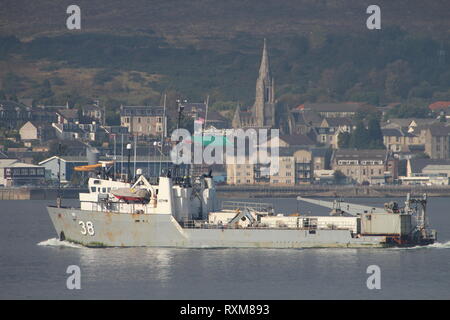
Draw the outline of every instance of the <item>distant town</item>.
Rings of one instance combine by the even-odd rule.
[[[137,170],[148,176],[157,176],[163,171],[174,170],[174,165],[168,156],[173,143],[170,139],[169,128],[190,126],[196,121],[202,121],[205,134],[225,131],[229,129],[267,128],[280,130],[280,134],[266,143],[279,145],[279,172],[273,176],[262,175],[260,164],[218,164],[196,168],[185,164],[182,168],[184,174],[211,169],[216,182],[233,186],[246,185],[288,186],[301,185],[450,185],[450,101],[436,101],[427,106],[428,114],[424,117],[393,117],[391,112],[401,104],[395,101],[382,106],[376,106],[363,102],[301,102],[291,107],[277,120],[276,85],[270,71],[269,54],[265,41],[256,86],[255,101],[252,106],[236,106],[232,119],[216,111],[209,111],[207,102],[191,102],[186,99],[177,100],[178,111],[167,112],[163,106],[135,106],[121,105],[120,110],[120,124],[108,125],[105,109],[99,100],[76,109],[67,105],[38,105],[31,99],[23,98],[0,100],[0,187],[41,186],[56,186],[59,181],[65,186],[84,187],[89,173],[76,171],[77,167],[105,162],[113,163],[113,174],[122,176]]]

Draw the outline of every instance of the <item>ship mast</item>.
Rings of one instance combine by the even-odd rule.
[[[162,122],[164,127],[161,131],[160,151],[160,152],[159,171],[159,175],[157,176],[161,176],[161,171],[163,151],[163,148],[164,134],[166,130],[166,96],[167,98],[166,94],[164,94],[163,111],[163,117]]]

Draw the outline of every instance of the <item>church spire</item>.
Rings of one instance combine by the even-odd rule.
[[[264,43],[262,56],[261,63],[259,71],[259,77],[262,79],[269,77],[269,61],[267,49],[266,38],[264,38]]]

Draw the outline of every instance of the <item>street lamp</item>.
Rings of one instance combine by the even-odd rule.
[[[131,143],[128,143],[126,147],[126,148],[128,151],[128,163],[127,178],[127,182],[130,182],[130,178],[131,174],[130,169],[130,164],[131,150],[132,146]]]

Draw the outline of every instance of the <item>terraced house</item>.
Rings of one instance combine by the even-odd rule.
[[[313,171],[314,166],[313,151],[306,148],[290,147],[281,147],[279,150],[278,161],[279,169],[277,173],[273,174],[269,174],[269,166],[258,163],[252,163],[247,159],[246,163],[231,163],[227,158],[227,184],[234,185],[267,184],[285,186],[299,184],[310,184],[313,180],[314,176]]]
[[[425,148],[425,152],[429,155],[431,159],[450,159],[450,126],[446,126],[445,124],[436,124],[425,129],[422,129],[420,134],[422,141],[424,141]]]
[[[383,184],[391,182],[398,178],[398,161],[389,150],[364,150],[340,149],[335,151],[332,162],[332,169],[343,173],[349,182],[361,184]]]
[[[161,106],[121,106],[120,114],[121,120],[121,126],[128,128],[130,134],[142,136],[144,135],[149,136],[160,136],[164,130],[164,137],[168,133],[166,132],[167,118],[164,114],[164,108]]]
[[[410,151],[410,146],[415,146],[421,144],[420,137],[412,133],[408,132],[407,128],[387,128],[382,130],[383,138],[383,142],[387,149],[396,152],[406,152]]]

